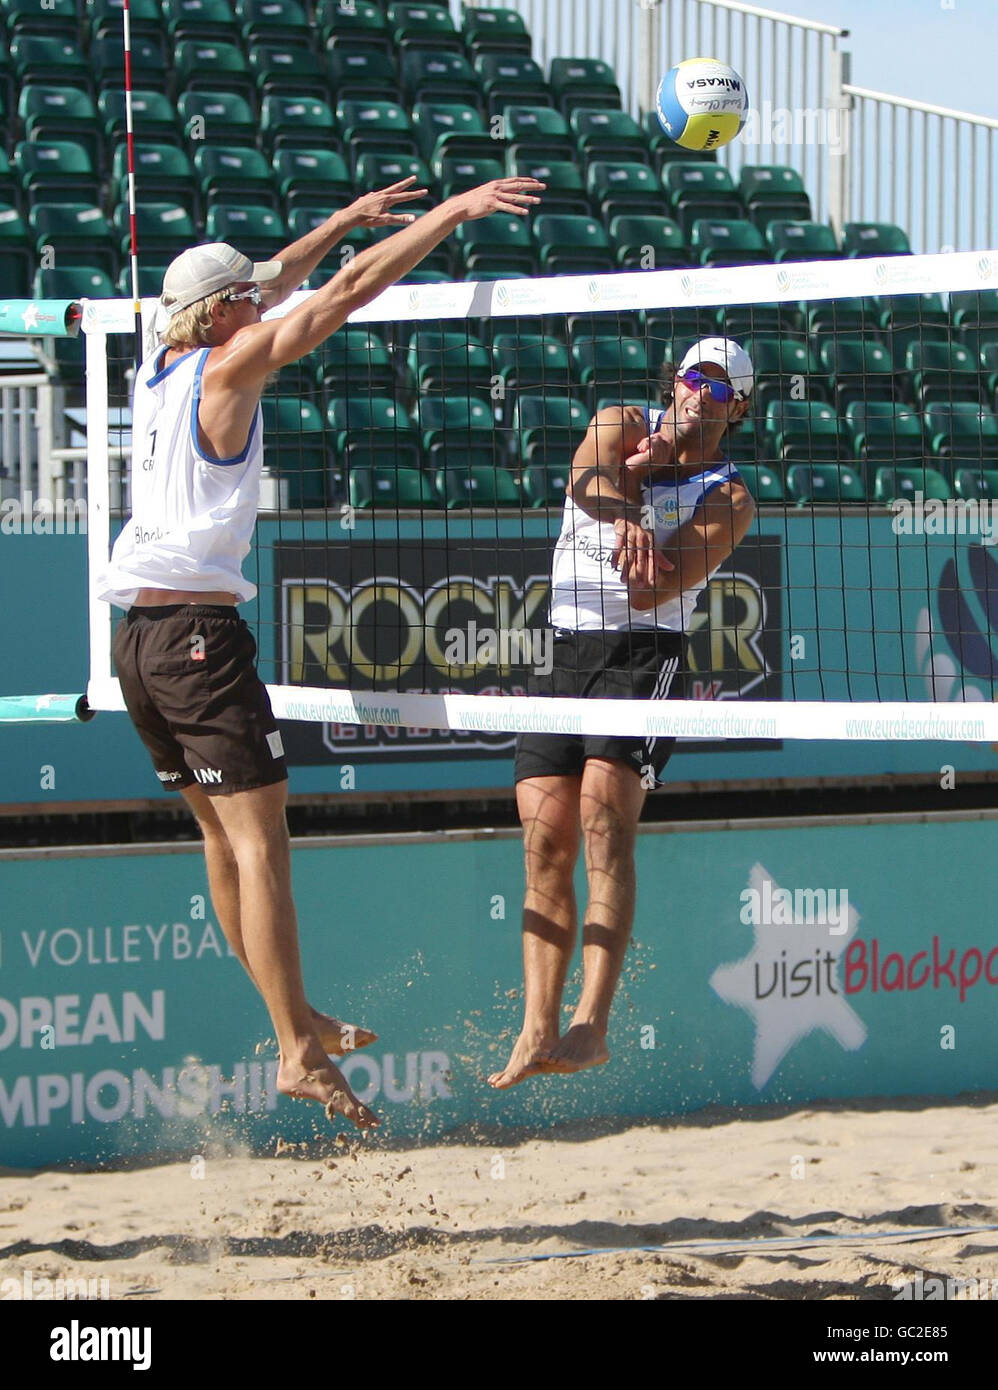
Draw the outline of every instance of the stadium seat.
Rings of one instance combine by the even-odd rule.
[[[896,369],[903,371],[908,348],[913,344],[920,344],[926,341],[948,342],[952,333],[948,312],[939,293],[870,297],[867,301],[875,317],[881,338],[890,352]]]
[[[569,124],[575,138],[577,152],[588,165],[591,161],[639,163],[649,163],[649,152],[647,142],[637,122],[626,112],[613,110],[578,108],[571,113]]]
[[[837,505],[852,503],[865,503],[867,498],[865,485],[859,472],[848,465],[838,465],[834,463],[814,464],[796,463],[786,469],[786,488],[788,499],[799,506],[812,504]]]
[[[968,401],[983,406],[978,359],[966,346],[950,341],[925,341],[911,343],[906,350],[904,368],[911,373],[916,400],[923,410],[933,403],[945,404],[950,401]]]
[[[308,207],[330,211],[340,203],[344,206],[353,200],[353,188],[348,167],[343,157],[334,151],[320,148],[312,150],[282,149],[275,153],[272,164],[280,205],[289,211],[297,207]],[[374,188],[383,186],[388,180],[373,182],[370,186]]]
[[[617,265],[623,269],[662,269],[685,268],[690,264],[690,256],[678,224],[665,216],[621,215],[612,218],[609,225],[609,233]]]
[[[956,497],[967,500],[985,500],[998,503],[998,470],[965,467],[955,469],[953,475],[953,490]]]
[[[137,186],[140,190],[155,190],[156,195],[185,208],[197,220],[199,203],[196,181],[190,158],[185,151],[170,144],[136,143],[134,149]],[[115,151],[112,163],[109,196],[112,205],[128,200],[127,174],[128,153],[126,144],[120,144]]]
[[[575,341],[571,349],[571,357],[579,383],[586,389],[590,413],[595,414],[594,406],[597,394],[600,390],[618,394],[633,394],[636,386],[648,391],[652,373],[645,345],[640,339],[624,337],[600,337]]]
[[[890,224],[853,222],[845,224],[843,228],[842,250],[848,258],[877,257],[911,254],[911,246],[906,233],[899,227]]]
[[[739,462],[738,471],[754,499],[761,505],[783,504],[786,499],[782,477],[777,471],[764,465],[755,465]]]
[[[590,420],[589,412],[579,401],[565,394],[518,394],[513,407],[512,425],[519,443],[519,453],[526,464],[541,461],[555,451],[575,450],[584,435]]]
[[[874,480],[873,500],[882,505],[890,505],[893,501],[901,499],[913,500],[916,492],[920,492],[925,500],[949,500],[953,495],[948,483],[941,473],[931,468],[902,468],[882,467],[877,469]]]
[[[453,52],[434,52],[418,49],[403,52],[400,62],[401,86],[409,105],[419,102],[440,103],[464,103],[476,106],[481,96],[479,81],[464,55]]]
[[[155,145],[171,145],[179,149],[183,147],[177,124],[177,106],[163,92],[142,90],[132,92],[132,110],[135,139]],[[125,91],[117,87],[109,87],[100,92],[97,102],[99,117],[103,130],[105,154],[111,156],[118,146],[126,140]],[[213,136],[218,133],[211,127]]]
[[[601,223],[592,218],[550,215],[543,215],[535,218],[533,225],[535,241],[538,248],[541,271],[545,274],[582,273],[606,271],[612,269],[612,258],[606,232]]]
[[[925,411],[925,429],[929,442],[930,452],[934,459],[977,459],[998,460],[998,417],[987,407],[968,402],[955,401],[948,404],[934,403]]]
[[[138,267],[138,287],[140,297],[158,298],[161,293],[163,281],[169,263],[148,260],[144,258]],[[130,265],[124,265],[119,273],[116,287],[118,295],[122,297],[131,298],[132,290],[131,269]]]
[[[575,159],[576,144],[565,118],[561,113],[550,107],[513,104],[505,107],[502,113],[503,131],[509,144],[509,154],[512,159],[528,158],[549,162],[558,162]]]
[[[290,506],[321,508],[327,504],[327,486],[328,464],[324,442],[324,429],[321,415],[317,407],[308,400],[264,395],[261,401],[265,449],[271,467],[276,468],[279,478],[288,483],[288,499]]]
[[[351,505],[361,511],[382,506],[396,511],[402,509],[438,509],[441,505],[441,499],[429,478],[419,468],[378,464],[367,466],[352,461],[348,476],[348,495]]]
[[[587,175],[587,189],[595,211],[596,207],[607,224],[616,216],[629,214],[664,215],[666,211],[666,202],[660,185],[649,166],[643,163],[594,161],[589,164]]]
[[[480,53],[498,53],[502,54],[521,53],[527,56],[531,55],[531,39],[523,18],[517,12],[507,8],[464,9],[462,33],[467,50],[473,59]]]
[[[455,243],[461,250],[466,270],[471,271],[498,269],[518,269],[530,274],[536,274],[537,265],[529,225],[526,220],[515,215],[499,213],[477,221],[460,224],[455,231]]]
[[[848,403],[845,412],[846,425],[851,430],[853,457],[864,467],[868,480],[876,466],[896,463],[905,466],[923,462],[926,451],[921,417],[912,406],[895,402],[858,400]]]
[[[98,268],[112,276],[117,269],[110,226],[100,208],[96,205],[72,201],[35,203],[29,211],[28,224],[33,235],[37,254],[42,257],[45,247],[57,248],[57,259],[60,266],[74,265]]]
[[[228,203],[235,201],[241,204],[270,208],[277,212],[281,205],[274,179],[274,171],[264,155],[258,150],[245,148],[206,145],[195,152],[194,163],[199,183],[201,199],[208,212],[217,201]]]
[[[351,459],[361,450],[370,450],[377,456],[402,466],[418,468],[421,464],[418,437],[408,414],[392,400],[379,396],[356,395],[348,398],[335,397],[330,400],[326,412],[327,421],[333,433],[333,444],[341,464],[350,467]]]
[[[65,38],[75,42],[79,37],[79,23],[74,0],[47,0],[43,7],[35,0],[1,0],[0,11],[5,18],[7,32],[11,39],[18,35],[31,34]]]
[[[703,336],[715,336],[715,309],[705,308],[652,310],[643,312],[643,331],[650,361],[660,365],[665,362],[678,362],[685,352],[687,346]]]
[[[318,380],[324,394],[332,398],[352,393],[383,389],[391,393],[395,390],[396,376],[387,347],[377,333],[362,325],[347,325],[330,336],[321,346]]]
[[[14,149],[14,164],[27,203],[55,200],[65,197],[95,204],[98,202],[100,186],[90,155],[85,146],[71,141],[20,141]]]
[[[762,232],[773,219],[810,221],[812,216],[811,204],[800,175],[797,171],[787,166],[765,165],[743,165],[739,174],[739,192],[749,218]]]
[[[328,48],[351,47],[379,48],[388,53],[392,47],[386,15],[382,7],[371,0],[317,0],[315,11],[323,44]]]
[[[136,204],[136,227],[138,243],[143,255],[160,262],[168,262],[198,240],[195,224],[189,212],[183,207],[174,203],[158,202],[146,202],[142,200]],[[114,212],[113,218],[115,229],[118,235],[122,259],[128,255],[129,240],[129,220],[127,203],[119,203]]]
[[[185,92],[178,95],[177,106],[186,140],[194,140],[198,131],[201,138],[209,138],[227,146],[255,148],[257,132],[260,124],[246,98],[230,92]]]
[[[578,108],[619,110],[622,104],[621,93],[612,68],[604,60],[593,58],[553,58],[550,67],[550,85],[558,108],[568,117]]]
[[[872,335],[874,340],[879,340],[876,317],[865,298],[857,296],[820,301],[814,304],[802,303],[801,308],[805,315],[806,330],[810,337],[820,339],[829,335],[839,335],[851,337],[862,335]]]
[[[299,47],[292,43],[256,44],[249,48],[248,65],[260,98],[267,94],[312,97],[318,100],[327,100],[329,85],[324,60],[310,50]]]
[[[593,213],[591,202],[586,192],[581,169],[575,161],[551,161],[535,160],[525,156],[514,160],[507,154],[507,171],[510,176],[535,178],[545,183],[546,187],[543,196],[543,208],[546,214],[591,217]]]
[[[753,391],[754,411],[763,417],[770,399],[801,399],[809,401],[824,402],[830,399],[828,388],[816,371],[816,365],[808,345],[788,337],[752,336],[743,337],[742,345],[752,360],[755,374],[755,383]]]
[[[208,208],[205,228],[207,241],[223,241],[236,245],[241,252],[255,260],[267,259],[275,255],[290,239],[282,216],[271,208],[256,206],[234,208],[216,205]]]
[[[716,320],[712,330],[723,336],[730,337],[740,341],[746,336],[770,336],[785,334],[791,337],[801,337],[804,333],[804,324],[800,310],[795,303],[785,302],[762,302],[740,305],[723,306],[716,311]]]
[[[685,237],[691,237],[693,224],[699,219],[708,218],[727,220],[742,218],[741,203],[728,170],[713,163],[681,161],[665,165],[662,176],[672,214],[679,223]]]
[[[500,465],[479,463],[477,453],[449,449],[436,451],[439,462],[435,476],[437,490],[448,510],[483,507],[518,507],[520,502],[518,489],[511,473]]]
[[[428,455],[436,446],[452,444],[456,447],[471,448],[475,446],[491,448],[494,441],[494,418],[490,404],[480,396],[466,395],[425,396],[417,401],[416,414],[423,449]]]
[[[407,203],[404,208],[415,213],[433,205],[434,178],[422,157],[410,155],[397,156],[375,152],[358,157],[355,173],[355,186],[357,193],[383,188],[413,176],[417,180],[413,187],[430,189],[427,199],[417,199]]]
[[[411,338],[407,358],[407,367],[420,393],[439,392],[448,396],[487,394],[491,388],[493,374],[491,356],[484,344],[462,329],[445,330],[432,329],[416,329]]]
[[[822,342],[818,347],[818,360],[841,413],[851,400],[878,400],[891,401],[899,398],[900,391],[890,354],[883,345],[864,338],[837,337]]]
[[[470,158],[499,158],[503,145],[491,136],[477,107],[452,103],[416,103],[412,112],[412,124],[422,156],[428,163],[438,156],[464,156]]]
[[[16,207],[0,205],[0,279],[3,283],[5,294],[11,297],[26,298],[30,296],[30,283],[34,259],[27,225]]]
[[[87,0],[85,8],[91,41],[108,37],[120,39],[123,31],[123,20],[124,0]],[[135,36],[161,37],[164,28],[161,7],[158,0],[130,0],[129,8],[131,33]]]
[[[978,356],[981,369],[984,375],[986,396],[989,402],[994,402],[995,408],[998,408],[998,329],[994,329],[994,339],[983,341],[979,344]]]
[[[292,43],[309,48],[311,43],[312,27],[304,7],[296,0],[235,0],[235,11],[244,43],[250,45],[257,43]]]
[[[775,262],[827,259],[841,259],[842,255],[831,227],[815,222],[776,219],[769,222],[766,229],[766,237],[773,250]]]
[[[977,291],[954,291],[949,294],[949,307],[953,331],[958,334],[961,342],[975,352],[984,341],[998,341],[998,290],[990,289]]]
[[[826,403],[782,398],[769,400],[766,405],[764,447],[766,460],[787,465],[799,463],[838,462],[845,452],[840,439],[839,420],[834,409]]]
[[[359,155],[371,152],[385,152],[393,155],[418,154],[410,118],[401,106],[394,103],[375,101],[370,102],[347,100],[337,103],[336,114],[343,140],[349,149],[355,166]]]
[[[251,102],[253,98],[255,84],[246,59],[240,47],[233,43],[184,39],[176,44],[172,61],[176,74],[178,89],[192,91],[232,91]]]
[[[18,97],[17,114],[24,127],[26,138],[33,141],[69,139],[85,146],[96,168],[102,156],[102,149],[97,111],[91,96],[84,91],[58,86],[36,84],[23,86]]]
[[[269,94],[261,102],[260,130],[263,149],[271,154],[284,149],[304,149],[329,148],[339,152],[340,145],[333,113],[327,102],[307,97],[291,97]]]
[[[685,162],[717,162],[716,152],[703,152],[687,149],[679,145],[666,134],[654,109],[645,113],[642,128],[647,141],[652,165],[659,176],[663,177],[667,164]]]
[[[326,53],[325,70],[330,89],[336,93],[338,99],[348,98],[400,102],[402,97],[397,67],[393,59],[380,49],[369,50],[348,46],[331,49]]]
[[[474,72],[485,98],[485,104],[490,116],[501,114],[506,106],[554,107],[554,99],[539,65],[526,54],[479,52],[474,59]]]
[[[493,341],[494,372],[503,382],[506,400],[511,412],[514,393],[541,394],[558,391],[569,391],[573,384],[571,361],[566,346],[558,339],[536,335],[500,332],[495,334]]]
[[[133,36],[131,56],[132,81],[137,90],[167,92],[169,68],[166,57],[166,45],[163,40],[149,36]],[[117,37],[102,38],[91,43],[88,68],[96,91],[121,89],[123,82],[123,64],[121,35]]]
[[[401,53],[417,49],[439,53],[454,52],[463,56],[464,46],[446,6],[433,3],[393,3],[388,6],[387,19],[393,45]]]
[[[10,59],[14,77],[19,88],[34,83],[71,87],[89,90],[92,69],[78,42],[66,37],[22,33],[14,36],[10,44]],[[119,54],[119,73],[122,65]]]
[[[703,266],[731,266],[761,264],[772,261],[771,254],[767,249],[762,234],[752,222],[742,219],[697,218],[692,224],[690,242],[694,254]]]
[[[100,298],[114,298],[115,290],[112,280],[105,272],[93,267],[36,269],[32,290],[35,297],[51,299]]]
[[[239,28],[227,0],[162,0],[162,11],[168,35],[173,43],[186,39],[211,42],[238,43]]]
[[[521,474],[520,483],[521,492],[526,506],[532,509],[547,507],[560,509],[564,504],[567,489],[571,475],[571,456],[567,454],[562,458],[546,460],[528,465]]]
[[[442,195],[446,198],[503,177],[505,171],[502,163],[497,159],[470,158],[466,156],[438,156],[432,160],[432,171],[440,184]]]

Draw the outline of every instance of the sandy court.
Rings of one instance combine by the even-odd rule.
[[[376,1137],[288,1150],[271,1158],[207,1155],[203,1166],[181,1161],[118,1172],[5,1174],[0,1177],[0,1278],[107,1279],[111,1298],[604,1299],[743,1297],[770,1299],[893,1299],[892,1280],[949,1278],[998,1281],[998,1229],[970,1234],[915,1234],[927,1228],[998,1226],[998,1101],[991,1095],[968,1104],[907,1101],[826,1106],[779,1114],[715,1112],[672,1123],[571,1128],[547,1136],[462,1134],[449,1143],[387,1148]]]

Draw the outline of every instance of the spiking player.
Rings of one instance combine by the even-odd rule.
[[[747,413],[754,376],[749,356],[732,339],[701,339],[663,379],[663,408],[613,407],[597,413],[574,459],[560,536],[555,546],[551,595],[554,661],[550,676],[531,679],[531,694],[604,698],[667,699],[682,683],[688,622],[708,579],[742,540],[755,514],[751,494],[721,451],[723,435]],[[523,920],[525,1012],[522,1030],[506,1067],[488,1078],[495,1088],[507,1088],[538,1072],[575,1072],[608,1061],[607,1034],[612,999],[632,926],[635,903],[634,841],[646,790],[668,761],[675,739],[526,733],[518,741],[515,766],[517,804],[524,831],[526,886]],[[577,933],[573,875],[581,839],[584,843],[589,895],[584,921],[582,993],[569,1029],[561,1036],[562,996]]]
[[[355,311],[410,271],[459,224],[498,212],[526,214],[544,186],[529,178],[500,179],[450,199],[418,219],[392,211],[396,204],[426,194],[409,179],[363,199],[282,251],[277,259],[255,264],[225,243],[194,247],[175,259],[165,274],[161,305],[169,317],[163,344],[137,372],[133,410],[132,515],[120,534],[98,586],[99,597],[128,610],[115,635],[114,656],[125,704],[165,786],[181,791],[202,831],[213,905],[227,938],[264,998],[281,1051],[276,1087],[285,1094],[316,1101],[365,1128],[379,1121],[359,1102],[328,1055],[375,1038],[312,1009],[305,996],[290,875],[290,849],[286,822],[287,774],[280,733],[255,665],[256,643],[235,607],[257,593],[241,572],[256,520],[262,457],[260,397],[268,376],[319,347]],[[261,311],[285,301],[351,226],[413,224],[359,254],[325,285],[283,317],[262,323]]]

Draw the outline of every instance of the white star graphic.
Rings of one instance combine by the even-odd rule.
[[[839,924],[807,922],[804,914],[791,911],[785,917],[776,907],[769,915],[774,921],[756,920],[753,950],[740,961],[717,967],[710,980],[711,988],[726,1002],[739,1005],[752,1014],[756,1030],[751,1081],[761,1091],[793,1045],[818,1028],[830,1034],[846,1050],[857,1050],[867,1038],[866,1026],[844,999],[838,973],[838,959],[858,928],[859,915],[850,904],[845,932]],[[783,894],[766,869],[757,862],[750,872],[749,885],[759,896],[756,901],[776,903]]]
[[[39,311],[37,305],[30,304],[21,316],[26,330],[36,327],[39,321]]]

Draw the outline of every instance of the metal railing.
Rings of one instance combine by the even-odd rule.
[[[3,500],[15,499],[20,507],[30,511],[36,501],[55,502],[59,500],[54,453],[61,419],[63,392],[44,372],[0,376],[0,494]]]

